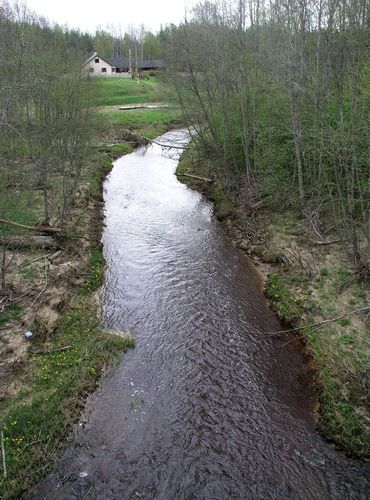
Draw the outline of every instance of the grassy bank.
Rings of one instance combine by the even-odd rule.
[[[111,169],[113,159],[130,152],[141,143],[135,133],[153,137],[164,132],[179,122],[179,113],[172,110],[135,110],[127,115],[114,108],[101,108],[92,156],[87,161],[81,177],[74,206],[73,223],[58,241],[59,252],[37,249],[16,249],[10,262],[8,279],[13,291],[12,299],[6,307],[0,310],[1,346],[0,366],[1,386],[4,390],[0,401],[0,426],[3,430],[7,473],[6,479],[0,466],[0,489],[2,498],[21,498],[51,468],[66,444],[66,438],[81,415],[87,395],[95,389],[104,370],[121,357],[123,353],[134,345],[133,338],[105,332],[101,329],[99,319],[99,289],[103,282],[105,265],[100,242],[102,226],[102,182]],[[163,96],[158,90],[160,82],[152,80],[143,87],[128,79],[107,79],[96,84],[100,87],[99,105],[110,106],[113,101],[120,105],[130,102],[152,102]],[[15,203],[6,205],[10,209],[7,218],[17,223],[36,224],[40,216],[40,205],[30,206],[27,192],[9,186],[9,199],[14,195]],[[30,328],[35,335],[31,341],[25,341],[24,332]],[[0,229],[4,234],[20,232],[0,225]],[[36,300],[26,293],[30,286],[36,289]]]
[[[296,333],[305,345],[307,354],[311,357],[317,368],[317,380],[320,390],[319,429],[326,438],[348,454],[360,457],[368,457],[370,452],[369,377],[370,354],[369,349],[369,328],[368,311],[342,316],[355,310],[365,308],[369,303],[369,283],[359,280],[347,257],[345,248],[338,245],[317,245],[313,243],[317,238],[307,230],[304,220],[290,212],[279,212],[276,208],[266,205],[251,209],[246,208],[241,199],[234,193],[226,189],[222,181],[222,170],[213,162],[193,150],[183,155],[176,173],[188,173],[215,179],[211,184],[187,177],[178,177],[189,186],[202,192],[214,203],[215,215],[224,226],[236,245],[251,256],[270,265],[268,276],[265,282],[265,294],[271,305],[285,325],[300,328]],[[337,321],[314,327],[310,326],[338,317]]]
[[[92,165],[94,171],[87,195],[86,201],[91,207],[83,219],[89,230],[84,234],[92,241],[78,257],[85,261],[80,271],[84,273],[83,284],[78,287],[68,286],[64,291],[68,296],[71,305],[64,306],[52,335],[42,336],[35,332],[35,340],[31,342],[24,358],[13,366],[11,382],[17,386],[11,397],[4,397],[0,403],[1,426],[3,430],[6,459],[7,477],[0,480],[2,498],[19,498],[32,487],[39,478],[49,470],[63,447],[66,438],[79,417],[88,394],[95,389],[103,370],[114,362],[129,348],[134,346],[133,338],[104,332],[100,326],[96,293],[102,284],[105,265],[100,245],[101,225],[101,211],[98,205],[102,180],[112,165],[106,156],[96,157]],[[0,320],[15,319],[15,312],[20,320],[20,313],[15,303],[10,311],[6,309],[2,314]],[[70,261],[74,255],[68,249],[68,242],[63,252],[68,253]]]
[[[105,77],[96,79],[96,85],[98,89],[93,103],[98,106],[107,106],[114,105],[121,106],[135,104],[167,102],[172,99],[172,93],[167,85],[162,83],[158,78],[152,77],[139,81],[123,77]]]

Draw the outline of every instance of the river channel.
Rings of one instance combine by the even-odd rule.
[[[281,328],[264,301],[259,277],[248,259],[232,246],[213,216],[212,205],[203,197],[179,182],[174,174],[178,160],[178,150],[162,148],[155,144],[118,159],[105,183],[105,229],[103,239],[107,268],[103,299],[103,322],[107,329],[132,332],[137,347],[125,355],[119,364],[104,377],[100,389],[89,398],[85,414],[67,450],[52,473],[40,484],[36,498],[62,499],[281,499],[367,498],[369,484],[366,479],[367,467],[330,448],[315,430],[315,394],[309,369],[302,354],[289,339],[267,334]],[[161,143],[177,145],[186,144],[189,136],[183,131],[173,131],[157,139]]]

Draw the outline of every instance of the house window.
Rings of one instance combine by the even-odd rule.
[[[99,63],[99,58],[95,58],[95,63]]]
[[[103,67],[101,70],[102,73],[106,73],[107,72],[107,68]]]
[[[91,73],[94,73],[94,68],[89,68],[89,72]]]

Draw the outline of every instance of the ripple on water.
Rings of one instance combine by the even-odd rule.
[[[85,498],[86,493],[95,498],[158,498],[163,499],[290,498],[295,499],[366,498],[366,466],[357,463],[330,449],[314,430],[313,407],[316,399],[302,354],[292,345],[281,346],[288,340],[265,335],[279,327],[266,305],[261,293],[258,278],[250,264],[227,240],[212,217],[212,206],[199,195],[178,182],[174,174],[178,156],[154,145],[139,150],[118,160],[105,185],[106,227],[103,240],[107,266],[104,294],[104,323],[107,328],[132,331],[138,344],[104,380],[101,389],[90,399],[86,412],[88,425],[77,432],[73,442],[53,473],[40,486],[38,498]],[[188,137],[184,131],[174,131],[158,139],[162,143],[186,144]],[[86,470],[87,476],[77,475]]]

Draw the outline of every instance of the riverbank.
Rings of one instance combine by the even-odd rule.
[[[225,188],[222,182],[223,174],[215,163],[191,149],[183,154],[177,170],[178,178],[188,186],[201,192],[213,202],[215,215],[228,233],[234,244],[253,259],[264,277],[264,292],[270,304],[286,328],[297,328],[296,334],[303,343],[307,354],[312,360],[317,374],[316,378],[320,393],[320,401],[318,429],[334,445],[349,455],[365,458],[369,456],[370,448],[369,381],[369,345],[368,310],[352,315],[352,311],[365,308],[369,303],[369,284],[359,280],[346,255],[345,248],[336,244],[314,244],[318,236],[309,232],[303,220],[290,212],[280,212],[264,203],[260,203],[251,208],[245,206],[242,200]],[[213,182],[181,176],[182,173],[208,178]]]
[[[128,349],[135,345],[130,335],[108,333],[101,328],[99,313],[99,292],[104,276],[104,261],[100,244],[102,221],[102,209],[100,201],[102,182],[111,164],[107,156],[98,155],[88,166],[95,171],[91,181],[86,187],[78,202],[79,222],[69,228],[74,235],[73,239],[65,238],[57,244],[59,249],[54,255],[38,249],[36,260],[28,265],[23,264],[20,270],[26,270],[30,280],[38,280],[38,274],[45,273],[45,289],[42,295],[27,301],[15,295],[13,304],[17,304],[19,317],[10,316],[8,324],[3,320],[8,308],[3,313],[2,345],[6,347],[2,355],[1,376],[2,387],[1,414],[1,426],[3,430],[7,478],[2,477],[0,484],[4,498],[20,498],[49,469],[60,452],[74,424],[78,419],[88,394],[96,388],[102,373]],[[17,261],[33,261],[36,253],[23,251],[16,254]],[[28,340],[23,336],[26,330],[32,331],[33,337]],[[16,269],[10,271],[16,280]]]
[[[80,416],[88,394],[95,390],[103,373],[122,356],[125,351],[135,345],[130,335],[102,331],[100,324],[100,288],[103,282],[105,265],[100,242],[103,220],[102,186],[114,159],[127,153],[145,142],[137,133],[154,138],[178,121],[179,113],[175,110],[134,110],[130,112],[119,111],[116,106],[99,111],[96,135],[91,156],[87,159],[79,182],[70,225],[60,238],[49,238],[51,248],[18,248],[9,253],[7,272],[7,288],[11,293],[0,313],[1,342],[0,375],[1,390],[0,413],[0,426],[3,430],[7,478],[1,470],[0,487],[3,498],[19,498],[35,484],[51,467],[65,446],[67,438]],[[14,222],[31,224],[39,212],[36,206],[32,215],[26,210],[9,214]],[[125,104],[130,97],[123,81],[120,104]],[[107,104],[110,94],[109,90],[99,94],[100,103]],[[135,96],[140,98],[140,91],[148,98],[145,86],[138,89],[135,81]],[[24,335],[27,330],[32,331],[32,339],[26,339]],[[157,88],[152,78],[151,89]],[[117,82],[114,87],[117,94]],[[27,235],[27,229],[21,233]]]

